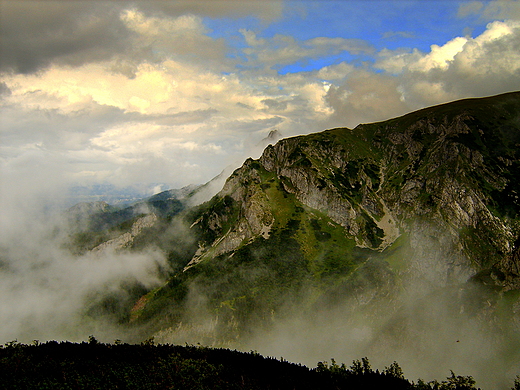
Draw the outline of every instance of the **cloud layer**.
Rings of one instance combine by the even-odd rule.
[[[1,135],[0,156],[3,171],[32,166],[59,176],[66,185],[86,185],[105,183],[123,187],[138,183],[156,187],[159,182],[171,187],[208,181],[228,165],[238,165],[256,144],[276,127],[285,136],[308,133],[336,126],[353,127],[359,123],[386,119],[422,107],[460,98],[495,94],[520,88],[520,39],[519,2],[464,2],[446,19],[468,20],[469,27],[477,15],[482,31],[474,35],[455,35],[447,41],[431,42],[429,50],[394,45],[397,39],[407,43],[422,31],[381,30],[380,39],[392,42],[392,48],[383,47],[372,38],[366,25],[366,40],[355,36],[336,36],[316,25],[313,35],[313,3],[258,2],[135,2],[25,2],[3,1],[1,17],[0,94]],[[302,36],[285,32],[265,33],[271,24],[289,22],[297,10],[310,27]],[[333,13],[329,3],[324,3],[322,12]]]
[[[125,296],[121,283],[138,283],[150,289],[159,283],[157,268],[166,264],[160,253],[74,257],[61,248],[60,237],[52,236],[52,205],[66,205],[68,189],[103,184],[111,189],[138,186],[142,195],[210,180],[228,166],[236,167],[249,155],[257,157],[269,132],[277,128],[285,137],[387,119],[422,107],[461,98],[490,95],[520,89],[520,1],[455,2],[395,2],[221,1],[17,1],[0,0],[0,207],[0,292],[4,303],[0,310],[0,343],[14,339],[81,338],[97,332],[98,322],[79,327],[87,300],[98,290]],[[435,4],[444,7],[448,3],[450,12],[428,14],[422,10]],[[449,37],[430,36],[433,23]],[[279,339],[266,344],[266,352],[278,351]],[[306,30],[295,32],[290,25],[298,20]],[[350,336],[351,341],[364,336],[365,328]],[[288,326],[297,345],[301,337]],[[110,338],[111,329],[102,329],[103,335]],[[370,15],[361,11],[370,4]],[[448,29],[451,23],[461,28]]]

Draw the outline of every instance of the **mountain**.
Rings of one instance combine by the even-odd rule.
[[[355,241],[356,247],[382,251],[404,233],[416,234],[424,229],[423,224],[442,233],[446,249],[455,253],[458,260],[445,271],[456,272],[459,264],[476,269],[493,265],[510,253],[518,236],[515,224],[519,212],[518,153],[520,134],[518,127],[518,93],[493,98],[466,100],[423,110],[385,122],[359,126],[355,129],[335,129],[312,135],[287,139],[267,148],[258,161],[249,160],[230,177],[217,199],[228,199],[227,214],[209,208],[200,220],[204,230],[213,232],[216,240],[203,242],[203,248],[191,264],[216,254],[227,253],[261,237],[266,239],[277,230],[287,228],[291,215],[304,213],[307,218],[291,219],[304,223],[309,231],[322,231],[312,219],[343,230],[345,236]],[[223,229],[222,219],[234,219],[228,229]],[[299,213],[297,207],[303,207],[305,211]]]
[[[509,343],[493,342],[490,352],[507,355],[507,362],[520,362],[520,262],[520,91],[486,98],[467,99],[428,108],[382,122],[358,125],[355,129],[339,128],[282,140],[266,147],[260,159],[249,159],[228,178],[221,191],[209,201],[168,214],[155,209],[156,218],[137,232],[127,249],[160,248],[168,258],[171,267],[164,286],[141,296],[127,316],[128,325],[155,334],[158,340],[200,342],[209,345],[245,345],[282,324],[299,323],[299,329],[288,333],[297,342],[302,329],[320,329],[320,333],[337,332],[354,346],[400,354],[412,344],[412,360],[424,355],[424,348],[445,348],[443,359],[459,361],[458,339],[479,343],[489,336]],[[356,329],[364,329],[369,319],[369,335],[354,334]],[[475,361],[477,368],[491,367],[489,362]],[[315,332],[311,337],[302,336],[307,344],[313,340]],[[439,345],[431,346],[431,339],[438,340]]]
[[[66,228],[69,233],[71,242],[69,246],[78,254],[89,250],[97,251],[108,248],[117,249],[127,248],[133,246],[133,239],[140,234],[142,229],[153,226],[156,221],[158,214],[162,218],[169,218],[184,210],[187,206],[186,202],[194,197],[202,186],[196,185],[189,185],[180,189],[174,189],[161,192],[147,198],[137,200],[125,206],[119,207],[110,205],[105,201],[81,202],[71,207],[65,212]]]
[[[184,187],[180,189],[174,189],[163,191],[152,196],[146,199],[145,201],[151,203],[149,202],[165,201],[173,199],[178,200],[182,200],[188,198],[201,186],[193,184]]]

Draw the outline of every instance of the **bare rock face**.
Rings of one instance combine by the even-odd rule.
[[[116,251],[127,248],[131,246],[135,238],[140,234],[143,229],[148,228],[153,226],[157,220],[157,216],[152,213],[139,218],[134,222],[130,230],[115,238],[105,242],[97,246],[91,250],[92,253],[96,253],[100,254],[109,251]]]
[[[230,207],[221,212],[213,210],[206,215],[204,228],[208,228],[217,233],[217,237],[214,241],[201,244],[195,255],[186,268],[193,266],[209,256],[216,256],[233,251],[243,244],[256,237],[268,238],[271,226],[274,222],[274,217],[270,209],[268,197],[261,187],[261,178],[257,170],[248,165],[253,160],[248,160],[241,169],[236,171],[227,181],[219,195],[223,198],[227,197],[238,208],[233,212]],[[226,226],[232,224],[227,231]],[[199,219],[195,224],[202,223]]]
[[[217,197],[229,197],[233,202],[233,212],[219,214],[210,210],[204,226],[215,232],[214,239],[201,245],[191,265],[204,259],[234,251],[259,237],[268,238],[273,228],[281,226],[279,206],[275,206],[273,187],[277,189],[277,196],[294,197],[295,201],[316,213],[322,213],[344,228],[345,236],[354,239],[358,247],[381,251],[393,244],[402,233],[410,235],[410,243],[420,261],[415,264],[416,270],[439,269],[439,273],[460,279],[466,278],[479,269],[501,261],[515,264],[511,257],[515,239],[519,233],[518,223],[520,203],[510,192],[519,190],[515,183],[519,161],[520,132],[517,125],[520,102],[520,93],[514,93],[500,98],[462,101],[427,109],[385,122],[361,125],[354,129],[334,129],[311,135],[285,139],[267,147],[257,162],[250,159],[230,177]]]

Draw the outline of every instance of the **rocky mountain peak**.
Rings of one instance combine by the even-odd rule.
[[[508,330],[492,337],[509,337],[509,331],[517,332],[520,302],[520,181],[520,92],[485,98],[463,100],[424,109],[385,121],[360,125],[353,129],[337,128],[302,136],[283,139],[266,147],[259,159],[248,159],[228,177],[220,192],[205,203],[191,203],[189,194],[183,204],[171,198],[172,193],[164,193],[145,208],[117,214],[127,218],[100,248],[115,247],[125,250],[162,249],[172,269],[164,286],[141,297],[138,309],[131,313],[132,324],[155,327],[159,339],[170,343],[187,334],[219,344],[251,336],[250,330],[274,328],[287,320],[310,325],[325,310],[330,310],[332,338],[338,328],[359,329],[358,318],[368,318],[370,348],[395,348],[408,342],[427,349],[433,340],[424,328],[443,339],[455,333],[464,338],[474,328],[464,331],[468,319],[487,329]],[[443,328],[448,318],[456,323],[455,330]],[[428,335],[428,340],[418,340],[423,333]]]
[[[425,234],[421,227],[425,220],[433,231],[442,232],[443,249],[457,260],[447,268],[465,270],[462,277],[467,277],[468,269],[491,265],[511,253],[518,228],[509,219],[518,217],[519,201],[508,193],[518,191],[514,172],[518,165],[518,134],[510,129],[517,123],[520,94],[514,93],[498,97],[465,100],[426,109],[384,122],[360,125],[354,129],[339,128],[305,136],[289,138],[268,146],[258,160],[250,159],[230,177],[218,197],[229,197],[233,203],[235,216],[214,214],[208,221],[230,218],[234,221],[225,232],[221,230],[214,242],[207,242],[198,253],[197,262],[206,257],[204,253],[218,254],[230,253],[258,237],[267,238],[279,221],[280,205],[276,204],[278,197],[292,198],[311,213],[321,213],[343,229],[345,236],[353,239],[358,247],[381,251],[393,244],[401,234]],[[484,240],[489,243],[484,247],[478,243]],[[223,223],[207,226],[210,230]],[[511,215],[504,219],[506,209]]]

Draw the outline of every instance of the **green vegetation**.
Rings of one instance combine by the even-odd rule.
[[[250,161],[246,164],[248,172],[242,176],[247,183],[239,183],[240,188],[246,188],[257,203],[272,215],[273,221],[267,238],[261,235],[246,241],[230,253],[214,255],[215,247],[208,249],[203,261],[181,273],[177,274],[171,282],[143,301],[139,310],[134,312],[132,317],[137,325],[144,324],[152,318],[163,320],[157,326],[171,326],[182,319],[189,301],[191,310],[207,312],[216,322],[214,339],[222,343],[242,337],[252,330],[270,326],[279,318],[301,310],[311,310],[312,305],[328,300],[327,296],[337,296],[339,289],[356,279],[355,286],[377,283],[379,274],[385,274],[375,270],[388,265],[381,262],[372,262],[370,267],[364,266],[373,256],[379,256],[378,252],[357,247],[355,239],[346,235],[345,229],[333,221],[324,213],[304,205],[285,189],[284,179],[266,170],[256,162]],[[188,224],[192,224],[191,232],[197,238],[193,240],[209,247],[216,240],[234,229],[243,217],[243,205],[229,196],[218,196],[185,215]],[[375,246],[379,246],[382,232],[366,214],[361,223]],[[194,294],[205,299],[193,299]]]
[[[278,146],[269,146],[260,160],[249,159],[229,179],[223,191],[204,204],[184,210],[184,204],[158,197],[147,203],[158,214],[158,221],[135,237],[130,249],[135,251],[153,248],[164,253],[171,265],[162,287],[149,292],[139,286],[127,286],[132,303],[118,304],[116,296],[93,297],[93,305],[86,310],[89,316],[104,316],[114,310],[120,323],[125,323],[133,330],[144,330],[150,334],[165,329],[197,327],[198,314],[212,324],[210,340],[215,345],[229,345],[230,340],[239,343],[257,329],[267,329],[297,312],[299,316],[351,303],[353,316],[360,312],[389,317],[406,309],[396,297],[406,289],[406,278],[416,278],[416,283],[436,272],[431,290],[440,295],[449,289],[451,310],[460,318],[496,324],[500,335],[517,335],[519,291],[517,269],[511,265],[511,251],[520,232],[520,158],[518,122],[519,93],[496,98],[462,101],[426,109],[384,122],[361,125],[354,129],[335,129],[281,141]],[[130,229],[140,208],[104,212],[91,218],[91,228],[76,232],[71,244],[81,253]],[[362,360],[350,368],[322,363],[317,370],[336,378],[376,374]],[[469,378],[452,375],[447,381],[416,384],[419,389],[471,389],[474,385]],[[391,365],[383,374],[404,380],[398,365]],[[518,356],[519,342],[510,341],[511,356]],[[466,282],[456,279],[468,274],[475,275]],[[512,325],[503,325],[499,318],[507,318]],[[425,299],[434,300],[432,292]]]

